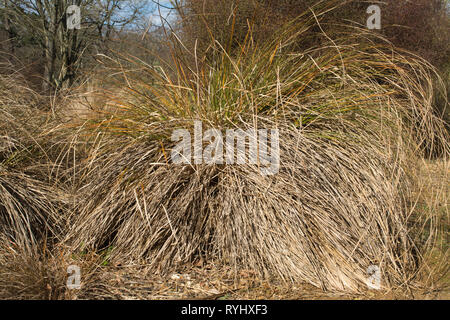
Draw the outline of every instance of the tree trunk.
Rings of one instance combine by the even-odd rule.
[[[5,7],[3,20],[4,28],[7,33],[7,51],[12,54],[14,54],[15,49],[14,42],[14,33],[13,33],[9,17],[9,12],[8,8],[10,7],[9,4],[9,0],[5,0],[4,3],[4,7]]]

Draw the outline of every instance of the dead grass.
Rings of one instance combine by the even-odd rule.
[[[216,43],[217,63],[200,70],[191,69],[181,58],[175,57],[175,71],[150,67],[130,57],[123,58],[136,67],[124,71],[121,60],[109,73],[123,75],[118,88],[127,88],[128,95],[117,97],[104,113],[84,125],[87,136],[95,140],[90,155],[80,166],[80,200],[70,219],[72,227],[67,234],[66,244],[80,250],[111,250],[111,263],[147,265],[156,272],[167,273],[180,266],[199,259],[220,261],[238,273],[242,270],[255,270],[262,279],[286,282],[306,282],[323,290],[359,292],[366,287],[367,269],[371,264],[381,266],[384,290],[414,286],[422,266],[424,253],[435,241],[434,234],[419,242],[414,232],[419,223],[412,216],[417,203],[416,190],[423,190],[422,182],[411,173],[427,153],[448,156],[448,137],[441,120],[433,114],[432,102],[434,69],[419,58],[399,53],[370,41],[370,35],[360,30],[355,34],[349,31],[328,46],[307,49],[302,52],[289,52],[289,44],[300,36],[307,26],[295,22],[287,26],[274,41],[261,48],[244,42],[241,56],[232,57]],[[174,145],[169,139],[171,132],[182,127],[192,130],[193,120],[201,120],[208,126],[224,131],[229,128],[276,128],[280,129],[281,165],[278,175],[261,177],[258,166],[172,165],[168,156]]]
[[[321,47],[305,48],[292,47],[306,30],[317,24],[320,13],[310,13],[307,19],[290,23],[270,42],[256,48],[248,34],[239,56],[230,56],[222,44],[215,42],[211,47],[214,64],[197,63],[196,52],[186,53],[178,39],[173,42],[173,62],[155,68],[126,55],[104,67],[106,74],[116,81],[118,96],[107,91],[108,106],[95,106],[91,119],[61,124],[56,121],[67,116],[54,107],[39,113],[32,94],[29,101],[7,95],[13,84],[3,80],[3,97],[0,101],[3,137],[0,147],[0,217],[2,222],[0,256],[0,297],[32,299],[253,298],[343,298],[416,297],[414,289],[431,296],[440,290],[448,270],[448,171],[449,137],[442,120],[433,113],[432,104],[436,73],[430,65],[413,55],[397,51],[365,31],[344,29],[341,37],[331,40],[320,26]],[[281,161],[278,175],[261,176],[260,165],[174,165],[168,157],[175,144],[169,139],[174,129],[192,129],[194,120],[202,120],[206,128],[277,128],[280,132]],[[65,290],[66,268],[71,264],[82,266],[82,289],[78,291]],[[371,265],[380,266],[383,290],[375,294],[366,291],[367,268]],[[435,172],[424,167],[424,159],[440,156],[444,165]],[[194,56],[194,64],[185,61],[188,54]],[[124,60],[132,68],[123,69]]]

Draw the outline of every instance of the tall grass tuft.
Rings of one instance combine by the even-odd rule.
[[[210,48],[211,62],[199,61],[200,53],[187,51],[177,36],[173,35],[172,61],[153,66],[129,56],[123,56],[114,61],[107,75],[117,85],[106,94],[110,103],[83,125],[85,136],[92,144],[89,156],[77,168],[79,175],[79,199],[69,219],[70,225],[65,243],[79,249],[110,250],[113,263],[144,263],[159,272],[167,272],[180,265],[206,259],[233,266],[235,270],[254,268],[262,277],[287,281],[304,281],[324,289],[357,291],[366,287],[367,269],[374,264],[382,271],[382,286],[386,289],[413,285],[422,269],[425,251],[437,239],[433,234],[424,241],[417,235],[418,223],[426,223],[416,215],[423,184],[413,173],[423,157],[437,154],[447,160],[450,141],[441,119],[434,114],[432,107],[435,72],[431,65],[410,53],[396,51],[379,37],[360,29],[343,26],[340,36],[331,39],[319,18],[331,8],[326,7],[321,11],[310,11],[286,26],[271,40],[261,45],[254,45],[251,32],[241,44],[238,54],[232,54],[225,44],[213,41]],[[205,129],[214,128],[224,131],[231,128],[277,128],[280,132],[281,164],[277,175],[263,177],[257,165],[174,165],[169,156],[174,144],[169,138],[175,129],[192,129],[194,120],[202,120]],[[313,36],[321,39],[320,46],[304,47],[298,42],[304,32],[313,27],[321,31]]]
[[[42,133],[48,121],[47,113],[40,109],[41,97],[26,86],[15,76],[0,75],[0,233],[7,238],[9,242],[25,250],[31,250],[42,240],[59,234],[60,230],[61,211],[67,203],[65,195],[54,184],[48,173],[53,167],[50,153],[53,142]]]

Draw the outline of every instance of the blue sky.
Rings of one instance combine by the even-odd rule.
[[[169,0],[159,0],[160,1],[159,2],[163,7],[160,7],[160,11],[162,16],[168,19],[170,19],[174,17],[174,10],[170,10],[166,8],[165,7],[172,7],[171,6],[171,4]],[[162,23],[161,22],[158,9],[157,8],[150,18],[150,21],[154,24],[159,25]],[[157,5],[153,2],[150,2],[152,6],[156,6]],[[158,2],[158,0],[154,0],[157,2]]]

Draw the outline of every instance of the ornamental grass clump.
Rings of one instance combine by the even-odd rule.
[[[417,239],[414,215],[420,183],[411,173],[422,157],[428,155],[448,156],[448,137],[441,120],[432,113],[434,69],[420,58],[395,50],[380,38],[363,30],[343,26],[340,35],[333,39],[327,37],[326,26],[320,24],[321,13],[311,11],[287,25],[271,40],[262,45],[253,45],[250,31],[237,53],[231,53],[224,44],[212,41],[209,51],[210,59],[202,61],[200,53],[186,51],[179,39],[173,35],[172,61],[153,66],[129,56],[123,56],[108,62],[110,79],[117,82],[107,94],[110,103],[83,125],[86,139],[93,139],[90,154],[77,168],[79,174],[79,199],[69,219],[70,225],[65,243],[79,250],[109,250],[112,264],[145,264],[157,272],[168,272],[179,266],[202,259],[230,265],[236,270],[253,269],[266,278],[287,281],[303,281],[324,289],[357,291],[367,287],[368,267],[377,266],[381,273],[381,286],[387,289],[411,284],[421,269],[423,246]],[[280,158],[277,174],[263,176],[259,170],[261,164],[173,163],[171,153],[177,143],[170,138],[177,128],[194,132],[194,121],[201,121],[205,130],[213,128],[225,133],[227,129],[278,129]],[[320,26],[320,32],[314,36],[323,38],[318,47],[302,47],[298,39],[313,26]]]
[[[56,187],[48,173],[54,167],[49,154],[52,150],[48,146],[54,143],[43,134],[43,130],[46,126],[48,118],[45,112],[38,108],[41,99],[39,95],[24,85],[17,77],[1,75],[0,80],[0,234],[12,244],[19,247],[23,250],[33,250],[36,244],[46,238],[58,235],[60,230],[61,211],[66,203],[66,198],[62,191]]]

